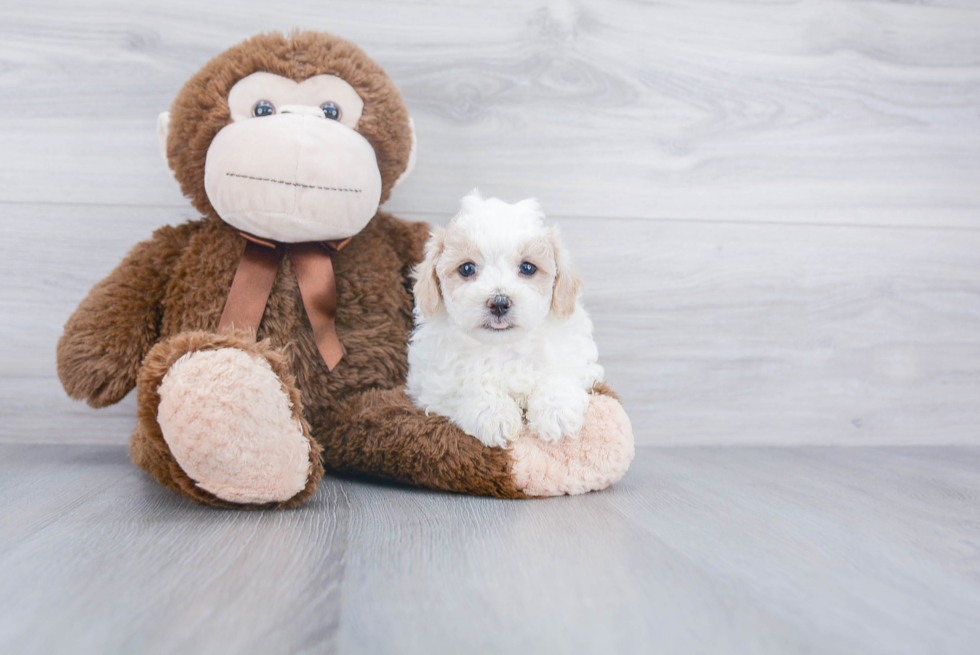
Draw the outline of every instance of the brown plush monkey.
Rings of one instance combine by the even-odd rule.
[[[511,498],[577,493],[605,487],[621,478],[634,454],[630,422],[611,392],[601,388],[593,398],[581,438],[547,445],[526,434],[509,449],[487,448],[442,417],[425,415],[405,398],[406,344],[412,325],[411,268],[420,261],[429,226],[403,221],[377,210],[414,161],[414,132],[400,93],[381,68],[353,44],[324,33],[259,35],[217,56],[185,84],[159,126],[169,165],[203,219],[157,230],[91,291],[67,323],[58,347],[58,373],[68,394],[97,408],[116,403],[138,386],[138,422],[131,440],[131,458],[163,485],[198,502],[227,507],[290,507],[311,495],[324,471],[373,476],[436,489]]]

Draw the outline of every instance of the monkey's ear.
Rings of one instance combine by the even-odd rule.
[[[176,172],[170,166],[167,151],[167,141],[169,132],[170,118],[170,111],[164,111],[158,115],[157,128],[158,143],[160,154],[173,178],[176,179]]]
[[[574,268],[566,249],[561,241],[557,227],[552,227],[550,231],[550,237],[556,263],[556,272],[551,307],[556,317],[560,319],[567,319],[574,313],[576,300],[582,286],[582,282]]]
[[[424,259],[416,268],[414,272],[416,282],[413,288],[416,304],[423,318],[431,318],[436,315],[442,303],[441,294],[436,267],[438,261],[443,252],[445,237],[445,229],[438,229],[433,232],[432,238],[426,243],[424,250]]]
[[[392,186],[392,189],[396,187],[408,177],[414,169],[417,157],[417,139],[414,127],[414,120],[409,116],[409,123],[411,139],[411,148],[406,168],[396,180]]]
[[[165,111],[160,113],[157,120],[157,131],[159,151],[163,160],[169,164],[167,153],[167,140],[169,131],[170,117],[170,111]]]

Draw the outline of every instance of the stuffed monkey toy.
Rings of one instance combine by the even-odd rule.
[[[412,267],[420,261],[430,228],[377,210],[415,163],[415,136],[402,96],[382,69],[353,44],[321,32],[258,35],[215,57],[186,83],[159,122],[160,142],[175,178],[203,218],[157,231],[91,291],[68,321],[57,348],[58,374],[68,394],[95,407],[111,406],[137,387],[138,420],[130,441],[131,459],[164,486],[195,501],[227,508],[296,507],[313,493],[324,472],[375,477],[438,490],[511,498],[580,493],[603,488],[621,478],[634,455],[631,426],[617,398],[605,387],[595,389],[581,437],[547,444],[526,433],[506,449],[486,447],[441,416],[424,414],[406,398],[407,340],[413,325]]]

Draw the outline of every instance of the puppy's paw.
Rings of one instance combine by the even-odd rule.
[[[536,434],[542,441],[555,442],[563,437],[578,438],[584,424],[584,415],[589,403],[589,396],[584,389],[569,386],[545,390],[534,395],[528,400],[528,426],[531,432]]]
[[[529,432],[513,444],[508,452],[513,459],[512,472],[519,489],[529,496],[553,496],[565,494],[580,494],[608,487],[623,477],[634,455],[634,446],[632,430],[628,417],[619,402],[606,395],[590,395],[591,402],[585,413],[585,422],[578,439],[563,439],[555,443],[546,443]]]
[[[457,424],[488,447],[506,447],[508,443],[517,439],[520,435],[523,428],[523,422],[520,409],[514,401],[508,397],[487,397],[481,399],[477,406],[457,418]]]
[[[498,446],[505,449],[508,443],[520,436],[523,425],[521,421],[521,414],[514,405],[513,411],[503,411],[499,413],[486,412],[484,416],[480,416],[480,424],[474,436],[486,446]]]

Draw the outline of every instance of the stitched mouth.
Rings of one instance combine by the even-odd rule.
[[[309,185],[300,183],[246,175],[229,172],[225,172],[227,176],[256,181],[260,181],[304,188],[349,193],[361,193],[361,189],[356,189],[337,187],[332,187],[313,185]]]

